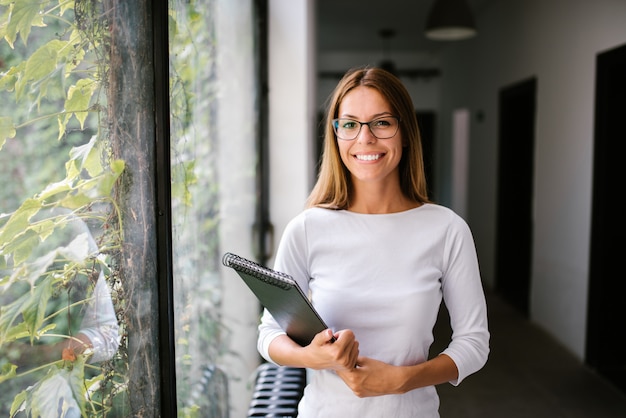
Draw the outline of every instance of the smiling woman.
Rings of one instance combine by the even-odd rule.
[[[450,209],[431,203],[427,197],[420,136],[412,104],[407,91],[396,77],[384,70],[375,68],[357,68],[347,73],[335,89],[327,113],[324,152],[318,181],[309,198],[309,207],[289,223],[280,242],[274,268],[294,277],[330,328],[318,333],[309,345],[301,347],[287,336],[267,310],[259,327],[258,351],[269,361],[284,366],[309,368],[315,370],[299,406],[298,417],[390,416],[399,417],[438,417],[439,400],[434,386],[446,382],[456,385],[485,364],[489,351],[486,306],[472,235],[466,223]],[[444,350],[433,358],[428,358],[434,326],[442,299],[448,308],[454,333]]]
[[[384,210],[399,211],[413,207],[414,203],[405,198],[400,189],[399,174],[398,167],[402,157],[404,145],[402,133],[398,131],[398,124],[392,115],[393,111],[382,94],[374,88],[363,86],[357,86],[347,93],[344,97],[338,111],[339,116],[345,121],[348,116],[372,121],[367,123],[355,122],[345,123],[341,126],[345,129],[336,129],[338,141],[339,152],[343,163],[350,172],[350,179],[353,189],[353,194],[349,208],[357,212],[367,210],[379,211]],[[355,206],[358,198],[366,187],[372,192],[377,189],[375,199],[380,202],[384,200],[393,202],[395,208],[367,208]],[[341,135],[351,135],[353,140],[349,141]],[[370,129],[361,129],[364,124]],[[385,199],[381,193],[391,197]],[[400,196],[395,199],[390,198]]]
[[[385,143],[401,138],[401,149],[396,148],[395,155],[399,160],[396,167],[401,195],[418,202],[429,202],[428,198],[424,168],[421,139],[411,99],[408,93],[399,80],[388,72],[376,69],[363,69],[349,72],[352,76],[343,78],[334,91],[326,117],[323,158],[317,183],[309,197],[308,204],[333,208],[346,209],[349,204],[348,192],[353,186],[353,179],[346,174],[340,151],[344,146],[351,147],[351,141],[340,140],[344,134],[337,135],[338,119],[350,119],[355,123],[346,126],[359,126],[352,139],[360,138],[354,143],[360,147],[358,154],[381,154],[381,149],[374,149],[374,145],[385,148]],[[372,122],[382,117],[397,119],[397,130],[390,138],[378,140],[371,130]],[[369,150],[361,146],[358,142],[372,140]],[[363,123],[357,120],[371,120],[367,124],[370,129],[363,129]],[[388,119],[384,119],[392,128],[394,123]],[[358,112],[363,114],[353,116],[350,112]]]

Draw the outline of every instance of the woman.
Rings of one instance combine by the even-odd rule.
[[[318,181],[309,197],[307,209],[291,221],[284,232],[276,257],[274,268],[292,275],[309,295],[314,305],[331,329],[320,332],[308,346],[301,347],[289,338],[266,310],[259,328],[258,350],[268,360],[277,364],[314,369],[299,406],[299,417],[438,417],[439,400],[434,385],[449,382],[456,385],[485,364],[489,352],[486,307],[473,239],[466,223],[449,209],[428,201],[418,126],[410,96],[399,80],[383,69],[359,68],[348,72],[336,87],[327,113],[324,152]],[[442,297],[449,311],[453,333],[452,341],[443,352],[432,359],[427,358]]]

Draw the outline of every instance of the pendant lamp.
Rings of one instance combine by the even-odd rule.
[[[440,41],[451,41],[467,39],[473,37],[477,33],[472,12],[465,0],[435,0],[427,20],[425,32],[427,38]]]

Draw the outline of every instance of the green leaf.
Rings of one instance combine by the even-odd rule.
[[[26,415],[41,418],[62,418],[68,416],[86,416],[85,410],[84,363],[84,358],[80,355],[70,368],[61,368],[51,367],[46,376],[34,385],[25,390],[25,395],[16,409],[23,405]]]
[[[122,160],[115,160],[110,163],[110,170],[112,171],[103,175],[99,178],[98,189],[101,196],[105,197],[109,197],[117,180],[120,176],[124,170],[125,166],[125,162]]]
[[[72,367],[70,370],[66,370],[67,379],[73,394],[74,399],[77,401],[79,408],[83,416],[85,416],[85,408],[86,390],[84,380],[84,372],[85,356],[78,356],[76,360],[72,363]]]
[[[6,27],[11,15],[11,9],[10,5],[9,0],[0,0],[0,5],[9,7],[0,8],[0,12],[2,12],[0,15],[0,22],[3,22],[0,25],[0,39],[4,39],[6,36]]]
[[[65,111],[74,114],[77,119],[80,123],[81,129],[84,129],[84,122],[88,114],[89,103],[94,92],[98,84],[92,80],[86,79],[81,79],[74,85],[69,88],[67,98],[65,102]]]
[[[84,169],[93,177],[101,173],[103,169],[101,163],[101,155],[98,141],[96,136],[93,136],[87,144],[75,147],[70,150],[70,157],[72,161],[76,161],[78,172],[82,171]],[[68,172],[68,177],[71,175]]]
[[[52,251],[38,258],[34,262],[22,264],[15,268],[11,278],[11,282],[21,281],[29,283],[31,287],[34,287],[37,280],[46,273],[47,269],[53,264],[56,256],[56,251]],[[33,251],[31,246],[29,253]]]
[[[66,126],[69,118],[65,115],[62,114],[57,117],[58,123],[59,133],[57,139],[59,141],[62,139],[65,134],[66,130]]]
[[[24,44],[26,45],[32,26],[46,26],[43,22],[43,15],[40,15],[40,11],[43,10],[43,3],[35,1],[15,1],[12,6],[11,17],[6,29],[5,38],[12,48],[18,32]]]
[[[21,392],[15,397],[11,406],[10,415],[12,417],[14,417],[16,413],[20,410],[22,406],[26,401],[28,394],[27,390],[24,390]]]
[[[42,97],[46,97],[51,74],[57,69],[58,63],[58,52],[68,43],[65,41],[53,40],[38,48],[28,59],[25,64],[24,70],[17,79],[15,84],[16,100],[19,101],[28,87],[38,86],[39,90],[39,95],[36,101],[38,105]]]
[[[3,365],[1,370],[0,371],[0,383],[1,383],[6,380],[10,379],[16,376],[16,374],[17,366],[13,364],[8,363]]]
[[[103,173],[104,169],[102,164],[103,152],[104,141],[97,141],[97,137],[93,136],[90,141],[92,147],[86,155],[82,162],[82,168],[86,170],[91,177],[95,177]]]
[[[114,173],[109,173],[104,175],[100,177],[98,187],[101,196],[106,197],[110,196],[112,192],[114,186],[116,182],[120,175],[120,173]]]
[[[10,342],[31,337],[27,324],[23,322],[11,327],[8,331],[4,337],[4,342]],[[48,332],[53,330],[57,327],[55,323],[50,323],[45,326],[37,331],[33,337],[39,339]]]
[[[31,335],[29,331],[31,327],[26,322],[22,322],[15,325],[14,324],[20,316],[23,309],[33,301],[32,296],[29,291],[11,302],[0,307],[0,345],[4,344],[7,342],[14,341],[16,338]]]
[[[119,159],[110,163],[110,167],[114,174],[115,172],[116,176],[118,176],[122,174],[125,168],[125,161],[120,159]]]
[[[30,229],[38,236],[41,241],[43,241],[54,232],[59,222],[58,219],[53,218],[49,218],[37,222],[31,225]],[[63,227],[65,224],[63,222]]]
[[[8,91],[12,91],[15,89],[15,85],[17,81],[21,76],[27,62],[23,61],[16,66],[10,68],[0,79],[0,89]]]
[[[65,180],[47,185],[45,189],[37,195],[38,199],[45,200],[57,194],[69,191],[72,187],[71,183],[72,181],[67,179],[63,179]]]
[[[22,315],[32,339],[37,334],[37,330],[42,326],[45,317],[49,299],[51,298],[52,294],[53,280],[42,280],[38,285],[34,287],[32,291],[28,296],[30,296],[22,308]]]
[[[31,230],[25,230],[22,234],[17,235],[2,248],[2,253],[6,255],[12,254],[13,265],[17,266],[24,262],[31,254],[34,248],[39,244],[40,240],[39,236]]]
[[[0,228],[0,253],[3,253],[3,247],[15,237],[22,234],[28,227],[30,219],[36,214],[37,214],[42,207],[42,202],[35,199],[27,199],[11,216],[5,225]]]
[[[0,344],[4,344],[12,342],[17,340],[21,338],[25,338],[29,337],[28,329],[27,325],[23,322],[15,325],[12,325],[13,322],[8,320],[10,319],[7,315],[7,318],[5,322],[8,324],[6,329],[1,327],[0,340]],[[16,319],[14,317],[13,321]]]
[[[65,180],[69,182],[73,182],[74,180],[79,178],[80,174],[80,168],[75,159],[69,159],[65,164],[66,174],[66,178]]]
[[[76,194],[69,194],[61,199],[60,205],[69,209],[77,209],[85,206],[92,202],[93,202],[93,198],[82,193],[78,193]]]
[[[0,151],[5,144],[6,139],[14,138],[16,134],[16,130],[11,117],[0,117]]]
[[[31,342],[39,335],[38,331],[42,325],[46,309],[48,305],[48,301],[52,295],[52,280],[42,280],[40,284],[35,287],[29,292],[25,293],[13,301],[0,307],[0,344],[18,338],[22,338],[26,335],[31,337]],[[23,322],[14,325],[22,315]]]
[[[42,79],[55,70],[57,66],[58,51],[65,46],[67,42],[57,40],[53,40],[39,48],[33,53],[27,61],[24,73],[25,81],[38,80]]]
[[[107,172],[102,163],[105,141],[98,141],[96,135],[86,144],[75,147],[70,151],[70,160],[66,162],[66,178],[62,181],[50,184],[36,197],[43,201],[60,194],[65,193],[58,201],[61,205],[70,209],[76,209],[88,204],[95,199],[109,196],[116,179],[124,168],[123,162],[116,161],[112,167],[113,173]],[[85,178],[80,174],[85,172],[92,178]]]
[[[74,1],[63,0],[59,0],[59,4],[61,7],[60,12],[60,16],[63,16],[66,11],[69,10],[73,10],[74,8]]]

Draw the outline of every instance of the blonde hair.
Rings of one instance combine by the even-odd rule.
[[[422,147],[418,124],[410,95],[399,79],[390,73],[380,68],[360,67],[348,71],[337,85],[331,97],[324,123],[324,141],[321,164],[317,181],[307,200],[307,208],[313,206],[336,209],[345,209],[349,207],[352,188],[350,173],[341,160],[335,134],[332,125],[332,120],[338,117],[339,106],[348,92],[359,86],[363,86],[376,89],[388,102],[394,115],[400,119],[400,131],[405,145],[399,165],[400,188],[406,197],[418,203],[429,203],[424,167]]]

